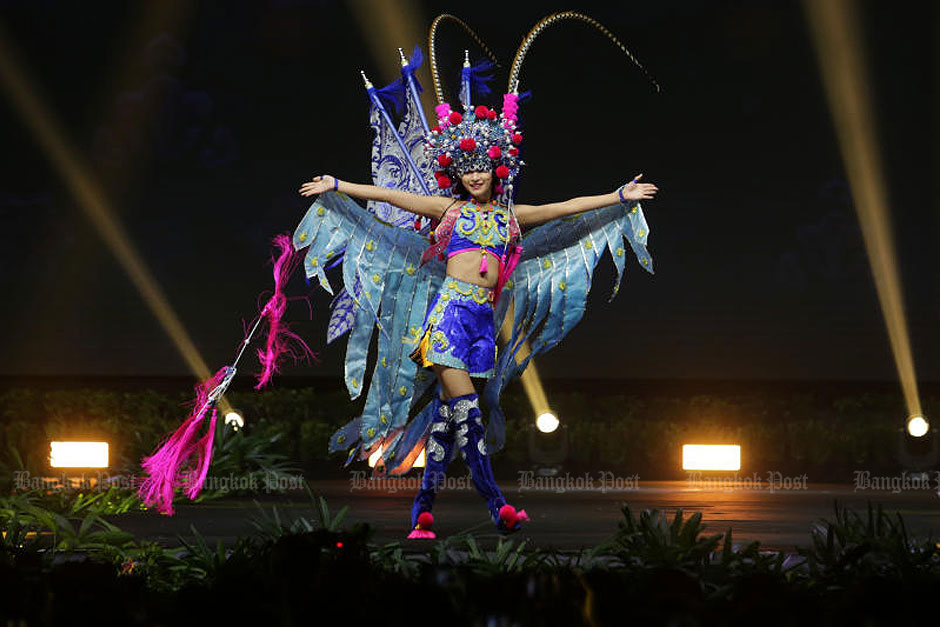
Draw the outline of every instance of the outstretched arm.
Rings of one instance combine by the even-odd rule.
[[[309,196],[330,191],[338,191],[353,197],[389,203],[404,210],[422,216],[438,220],[451,199],[441,196],[426,196],[378,186],[357,184],[339,180],[330,175],[315,176],[311,181],[303,184],[299,189],[301,196]]]
[[[601,195],[578,197],[566,201],[541,205],[526,205],[518,204],[514,207],[518,221],[523,225],[531,226],[559,218],[620,203],[622,193],[622,199],[629,201],[648,199],[652,198],[659,189],[653,184],[637,183],[643,174],[639,174],[629,183],[611,193]]]

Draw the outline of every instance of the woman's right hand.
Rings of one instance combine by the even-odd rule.
[[[315,177],[309,182],[304,183],[299,189],[301,196],[309,196],[324,193],[322,192],[333,191],[335,186],[336,181],[335,177],[328,175],[321,175]]]

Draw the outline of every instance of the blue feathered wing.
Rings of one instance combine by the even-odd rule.
[[[443,263],[435,259],[421,267],[421,257],[428,245],[428,239],[419,233],[386,223],[344,194],[329,191],[314,201],[292,236],[295,250],[306,250],[304,266],[307,277],[318,281],[326,291],[334,292],[323,268],[343,250],[342,279],[347,295],[356,295],[345,360],[345,384],[353,400],[363,392],[370,344],[377,329],[377,353],[362,415],[348,423],[330,438],[329,452],[344,450],[349,452],[347,463],[356,458],[365,459],[381,447],[389,468],[396,462],[395,455],[404,436],[409,414],[433,382],[433,375],[419,369],[409,356],[417,344],[428,304],[440,288],[445,272]],[[409,450],[415,450],[424,433],[413,433],[414,442]]]
[[[528,231],[523,238],[523,255],[507,286],[496,313],[497,329],[501,326],[512,306],[512,330],[510,342],[501,350],[493,377],[487,384],[484,394],[489,410],[489,423],[487,429],[487,446],[494,452],[501,449],[505,441],[505,418],[499,404],[499,398],[506,385],[523,371],[533,357],[552,349],[576,326],[584,314],[594,271],[604,252],[608,250],[617,270],[617,276],[611,298],[617,293],[623,276],[628,243],[642,268],[652,273],[652,260],[647,250],[648,227],[639,202],[619,204],[552,221]],[[520,358],[520,349],[527,340],[531,351],[525,358]]]

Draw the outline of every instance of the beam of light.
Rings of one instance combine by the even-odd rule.
[[[803,4],[815,45],[824,85],[839,141],[842,157],[848,176],[893,354],[909,415],[921,415],[921,409],[904,308],[892,230],[889,219],[886,186],[876,142],[875,124],[868,87],[869,83],[864,62],[860,27],[857,16],[858,6],[843,0],[804,0]]]
[[[108,462],[109,444],[105,442],[57,441],[51,441],[50,446],[50,466],[54,468],[108,468]]]
[[[416,43],[420,44],[426,60],[416,73],[416,77],[423,86],[432,85],[426,40],[426,29],[431,20],[426,20],[413,1],[385,0],[378,2],[371,0],[347,0],[350,11],[358,23],[362,35],[362,39],[368,46],[383,82],[387,83],[401,77],[401,65],[397,50],[400,46],[407,57]],[[431,109],[426,102],[422,105],[429,120],[435,120],[432,100],[424,99],[431,104]]]
[[[5,30],[0,24],[0,82],[11,103],[78,204],[95,227],[162,327],[172,340],[191,371],[203,381],[211,376],[210,371],[145,262],[137,251],[125,229],[113,212],[100,184],[83,162],[53,113],[38,96],[37,91],[23,70],[15,50]],[[224,400],[220,404],[224,413],[231,409]]]
[[[391,82],[400,75],[401,67],[396,48],[401,47],[407,51],[416,42],[424,42],[423,25],[413,3],[400,0],[391,0],[375,3],[364,0],[347,0],[351,11],[359,23],[363,39],[367,42],[384,79]],[[548,411],[549,407],[545,393],[534,362],[530,362],[520,379],[536,416]],[[419,79],[424,86],[430,84],[430,74],[427,61],[419,71]],[[509,341],[512,315],[510,312],[501,331],[504,342]],[[527,342],[519,350],[518,360],[524,359],[530,352]],[[434,119],[432,111],[428,111],[429,119]]]
[[[736,471],[741,469],[741,445],[703,445],[687,444],[682,446],[682,470],[703,470]]]

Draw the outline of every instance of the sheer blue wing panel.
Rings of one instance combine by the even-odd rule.
[[[499,403],[501,393],[506,383],[513,374],[504,371],[504,374],[495,376],[489,379],[484,389],[483,396],[488,409],[488,420],[485,437],[488,450],[492,453],[501,450],[505,442],[505,415]]]
[[[345,425],[333,433],[329,441],[328,452],[333,453],[342,450],[349,451],[359,440],[361,417],[356,417]]]
[[[343,282],[348,292],[352,291],[354,285],[360,282],[360,297],[354,297],[358,308],[363,306],[362,290],[365,286],[363,274],[369,267],[361,265],[363,255],[367,242],[371,241],[369,229],[365,228],[360,228],[358,226],[348,235],[345,261],[342,265],[342,272]],[[374,250],[375,245],[371,244]]]
[[[385,437],[392,423],[392,416],[390,407],[391,385],[391,375],[387,356],[390,352],[389,343],[389,335],[387,331],[378,335],[378,351],[363,412],[363,454],[370,450],[376,441]],[[401,272],[391,271],[386,274],[386,287],[392,293],[396,293],[401,282]],[[385,314],[380,314],[380,319],[384,328],[388,331],[392,316]]]
[[[520,283],[514,292],[519,300],[519,305],[513,313],[512,332],[509,344],[511,351],[507,363],[511,366],[515,364],[515,359],[522,345],[529,328],[538,298],[539,272],[538,259],[529,259],[528,261],[520,262],[515,271],[517,274],[521,269],[522,275]]]
[[[325,269],[335,257],[345,249],[345,244],[348,240],[350,232],[354,225],[347,224],[333,218],[336,228],[326,229],[322,227],[315,241],[311,246],[305,261],[309,272],[313,270],[318,277],[321,285],[328,293],[334,294],[325,274]]]
[[[395,391],[405,387],[405,395],[393,396],[391,407],[395,428],[401,427],[407,419],[407,415],[413,389],[410,383],[414,381],[417,366],[406,357],[411,347],[404,342],[408,334],[412,310],[418,308],[418,302],[423,298],[416,298],[419,287],[423,282],[419,273],[417,260],[412,256],[401,259],[400,264],[404,266],[398,291],[394,300],[383,304],[388,310],[391,316],[389,332],[389,346],[386,360],[392,379],[390,385]]]
[[[426,310],[437,293],[443,278],[443,268],[439,275],[428,273],[415,280],[415,290],[410,310],[399,313],[406,321],[400,337],[399,358],[401,365],[398,369],[398,378],[395,384],[399,391],[405,386],[405,395],[399,394],[394,404],[396,419],[404,420],[416,399],[420,397],[420,393],[426,388],[429,378],[426,372],[410,361],[410,354],[416,347],[421,338]],[[410,376],[411,386],[406,376]],[[421,389],[414,389],[417,384]],[[423,375],[419,381],[418,375]]]
[[[548,288],[549,292],[549,309],[547,314],[548,320],[546,327],[541,333],[543,342],[551,341],[550,338],[561,331],[561,324],[563,317],[565,294],[567,287],[567,268],[569,260],[565,249],[561,249],[550,254],[552,266]]]
[[[410,452],[424,437],[433,418],[434,402],[429,402],[405,427],[401,437],[390,450],[389,455],[394,454],[394,459]]]
[[[628,232],[628,239],[641,266],[645,268],[648,272],[653,273],[653,266],[652,259],[647,250],[647,242],[650,230],[639,202],[638,202],[628,208],[627,213],[628,219],[630,223],[630,228]]]
[[[576,246],[568,249],[570,257],[576,259],[568,273],[566,292],[565,309],[562,325],[564,335],[571,331],[581,319],[586,309],[586,301],[591,285],[593,267],[587,267],[582,242]]]
[[[372,314],[365,307],[359,307],[356,311],[353,326],[348,336],[345,363],[345,369],[344,379],[351,399],[356,399],[361,394],[365,372],[369,346],[375,326]]]
[[[544,325],[551,303],[551,296],[552,276],[555,270],[555,264],[552,252],[531,261],[529,266],[537,271],[534,298],[529,307],[533,309],[531,317],[526,321],[526,328],[522,336],[522,342],[529,341],[539,334]]]
[[[559,289],[563,288],[563,297],[560,304],[559,312],[560,320],[559,325],[562,338],[570,331],[569,321],[569,309],[576,308],[579,295],[575,287],[584,276],[580,251],[575,247],[570,247],[565,249],[566,262],[564,274],[559,285]]]
[[[319,229],[323,222],[322,216],[325,215],[326,209],[316,200],[309,208],[299,223],[295,230],[292,241],[295,250],[299,251],[308,246],[316,236]],[[318,210],[323,211],[318,216]]]
[[[418,369],[416,364],[415,366],[417,371],[414,380],[414,391],[410,401],[411,409],[416,407],[422,396],[428,389],[436,383],[436,377],[430,372],[423,369]]]
[[[539,276],[538,259],[523,260],[519,263],[514,271],[513,276],[517,277],[517,287],[515,291],[520,299],[514,311],[510,340],[507,346],[513,356],[518,351],[524,341],[531,324],[538,297],[538,280]]]
[[[332,295],[333,291],[323,269],[328,263],[339,251],[343,250],[350,233],[356,229],[360,216],[351,216],[351,220],[346,217],[345,213],[334,210],[333,203],[326,204],[336,194],[324,194],[317,201],[320,205],[315,212],[315,219],[323,222],[313,235],[305,261],[305,265],[308,277],[317,276],[322,287]]]
[[[550,305],[546,323],[541,332],[536,346],[544,347],[540,349],[546,351],[555,346],[566,333],[563,325],[568,285],[568,249],[563,249],[552,254],[553,262],[550,290]]]
[[[539,256],[549,250],[547,233],[551,233],[558,221],[553,221],[542,225],[528,229],[525,233],[522,240],[523,251],[520,260],[521,261]]]
[[[521,346],[521,337],[524,331],[526,318],[529,314],[530,299],[532,298],[531,279],[531,268],[532,260],[519,262],[513,274],[515,285],[513,292],[513,300],[514,304],[511,335],[510,339],[505,348],[502,361],[503,367],[510,363]]]
[[[610,255],[614,263],[617,274],[608,302],[609,302],[615,297],[619,290],[623,277],[625,266],[624,227],[629,224],[625,217],[607,224],[603,228],[603,234],[607,241],[606,245],[610,252]]]
[[[407,420],[408,406],[401,403],[402,393],[401,386],[405,387],[405,393],[409,399],[413,390],[410,384],[414,376],[414,364],[401,362],[398,357],[401,345],[400,340],[401,330],[390,328],[394,321],[394,303],[389,302],[389,313],[383,317],[383,322],[388,325],[389,333],[380,337],[380,345],[379,361],[381,365],[381,381],[383,388],[380,410],[388,416],[388,423],[384,425],[383,438],[391,431],[400,428]],[[407,369],[406,373],[402,374],[401,369]]]
[[[530,230],[528,235],[523,241],[524,250],[522,260],[543,256],[553,251],[572,245],[592,229],[593,220],[596,219],[593,211],[553,220]]]
[[[400,287],[402,273],[393,262],[401,255],[397,248],[400,237],[404,235],[404,230],[396,229],[380,253],[376,252],[374,240],[375,232],[370,231],[364,250],[365,257],[360,259],[360,267],[367,267],[372,274],[366,280],[361,301],[366,309],[377,308],[376,315],[377,326],[383,331],[379,334],[377,346],[378,351],[363,413],[363,455],[372,448],[375,441],[385,436],[391,423],[390,405],[389,400],[391,379],[388,366],[389,340],[388,326],[392,317],[383,311],[385,302],[392,300]],[[383,261],[376,262],[376,254],[380,256]]]
[[[396,449],[403,436],[403,432],[398,432],[389,438],[384,442],[382,451],[379,460],[383,466],[387,469],[398,455]]]
[[[359,300],[360,306],[365,306],[370,310],[383,333],[388,333],[380,322],[379,314],[383,296],[386,292],[386,274],[390,264],[396,257],[399,238],[405,235],[405,231],[401,229],[396,229],[383,240],[380,232],[382,225],[377,222],[367,229],[366,240],[356,264],[359,270],[362,289]]]
[[[496,304],[494,315],[495,324],[497,332],[501,329],[509,310],[513,300],[513,291],[515,283],[512,277],[506,283],[499,300]]]
[[[421,393],[415,388],[415,384],[425,380],[428,374],[410,359],[410,354],[418,344],[412,343],[416,336],[412,334],[412,327],[416,330],[419,338],[434,281],[426,274],[420,278],[418,274],[408,275],[408,271],[420,263],[420,259],[409,259],[405,272],[408,277],[409,290],[404,292],[395,304],[396,332],[392,336],[390,347],[390,357],[394,359],[392,409],[397,421],[396,428],[403,426],[414,399]],[[410,299],[411,307],[405,307]],[[442,268],[439,276],[443,276]]]
[[[394,247],[389,241],[405,231],[396,228],[384,238],[376,242],[376,233],[373,225],[382,225],[373,219],[373,224],[368,228],[358,228],[350,238],[347,247],[346,261],[343,265],[343,275],[347,289],[351,289],[358,279],[361,285],[361,293],[357,303],[358,308],[347,347],[345,379],[352,398],[356,398],[361,393],[370,343],[374,326],[377,322],[376,308],[381,297],[381,289],[384,285],[384,270],[388,260],[388,256],[375,254],[381,244],[386,247]],[[380,259],[386,260],[379,272]],[[369,425],[363,425],[364,434]]]
[[[305,275],[308,279],[316,276],[322,287],[332,294],[332,290],[326,277],[319,259],[319,253],[312,244],[318,239],[321,227],[325,225],[326,208],[318,201],[313,203],[295,230],[292,240],[295,250],[299,251],[306,247],[311,246],[304,260]]]

